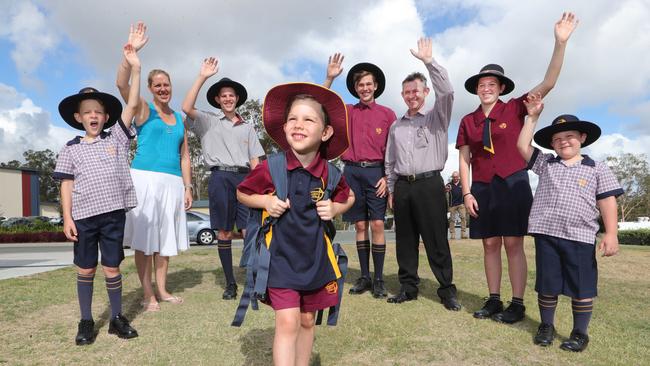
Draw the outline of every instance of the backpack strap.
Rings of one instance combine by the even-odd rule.
[[[339,243],[333,243],[332,248],[337,259],[337,264],[341,273],[341,277],[337,280],[338,290],[338,301],[337,305],[330,307],[328,313],[327,325],[336,326],[341,304],[345,279],[347,272],[348,259],[346,254],[342,247]],[[332,193],[340,181],[342,173],[335,165],[328,161],[328,177],[323,199],[330,199]],[[336,230],[332,221],[324,221],[324,227],[325,233],[330,240],[333,240],[336,234]],[[317,314],[316,324],[321,325],[324,310],[319,310]]]
[[[245,243],[245,251],[247,246],[250,253],[247,264],[247,274],[246,285],[236,312],[235,316],[231,325],[238,327],[242,325],[249,303],[254,310],[258,310],[258,305],[257,300],[265,301],[270,264],[270,254],[265,239],[266,235],[278,219],[270,216],[264,215],[262,210],[251,210],[247,227],[247,233]],[[267,160],[270,173],[278,198],[285,200],[288,193],[288,182],[286,170],[286,157],[283,152],[269,156]]]

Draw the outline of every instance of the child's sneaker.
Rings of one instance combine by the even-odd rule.
[[[94,324],[93,319],[89,320],[82,319],[78,324],[78,332],[75,338],[76,345],[88,345],[93,343],[95,339]]]
[[[129,321],[121,314],[117,314],[110,322],[108,332],[110,334],[116,334],[120,338],[127,339],[134,338],[138,336],[138,334],[136,330],[130,326]]]

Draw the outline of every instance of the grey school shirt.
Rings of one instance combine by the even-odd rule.
[[[453,89],[446,70],[436,62],[426,65],[431,81],[432,87],[435,93],[435,102],[434,107],[427,111],[423,108],[413,116],[404,115],[393,123],[389,131],[385,160],[385,172],[387,177],[389,192],[393,192],[394,185],[398,175],[411,175],[430,171],[443,169],[448,155],[448,129],[452,112],[453,98]]]
[[[232,123],[220,109],[215,112],[196,110],[196,121],[189,117],[186,120],[189,129],[199,137],[201,143],[203,156],[206,163],[209,167],[219,166],[236,167],[248,167],[250,160],[264,155],[264,151],[260,143],[256,132],[252,124],[245,121],[240,117],[240,121],[236,123]]]

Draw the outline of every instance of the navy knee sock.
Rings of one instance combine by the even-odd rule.
[[[511,304],[515,304],[519,305],[524,306],[524,303],[523,298],[514,297],[513,295],[511,302]]]
[[[370,279],[369,265],[370,249],[370,240],[364,240],[362,241],[357,241],[356,243],[357,249],[360,265],[361,272],[361,276]]]
[[[231,248],[232,240],[217,240],[218,253],[224,273],[227,284],[236,283],[234,276],[233,270],[232,259],[232,250]]]
[[[80,307],[81,319],[86,320],[93,320],[91,307],[92,307],[93,286],[94,282],[94,274],[86,275],[77,273],[77,288],[79,304]]]
[[[372,247],[372,254],[374,270],[374,278],[379,280],[383,279],[383,268],[386,248],[385,243],[378,244],[373,242]]]
[[[122,276],[123,275],[119,274],[115,277],[111,278],[106,277],[105,279],[108,296],[111,308],[111,318],[115,317],[122,312]]]
[[[587,334],[587,330],[591,317],[593,309],[593,300],[587,301],[577,301],[574,299],[572,299],[573,324],[573,330],[583,334]]]
[[[500,297],[500,293],[490,293],[489,296],[488,300],[501,301]]]
[[[549,296],[541,294],[538,294],[538,305],[540,313],[541,322],[547,324],[554,324],[554,317],[558,300],[558,295],[553,296]]]

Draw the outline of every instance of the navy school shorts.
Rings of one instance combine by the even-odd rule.
[[[540,294],[552,296],[561,294],[576,299],[592,298],[597,296],[597,264],[595,255],[596,248],[594,244],[579,242],[536,233],[535,238],[536,262],[536,279],[535,290]]]
[[[248,207],[237,201],[236,194],[237,185],[239,185],[248,174],[214,170],[211,173],[208,186],[210,219],[212,229],[219,230],[232,231],[235,224],[240,231],[246,228],[249,212]]]
[[[125,220],[126,215],[124,210],[117,210],[74,221],[77,231],[77,235],[78,241],[74,243],[74,264],[81,268],[88,269],[96,267],[98,262],[98,246],[101,253],[101,264],[106,267],[118,267],[124,258],[123,243]]]
[[[384,170],[383,166],[375,167],[361,167],[346,165],[343,172],[346,181],[354,193],[355,197],[355,201],[353,205],[347,212],[343,214],[343,221],[352,222],[374,220],[384,220],[387,204],[387,197],[380,198],[376,196],[376,190],[375,185],[384,175]]]
[[[504,179],[495,175],[490,183],[473,182],[470,191],[479,204],[478,218],[470,217],[470,238],[475,239],[503,236],[523,236],[527,234],[528,220],[533,198],[527,170],[520,170]]]

